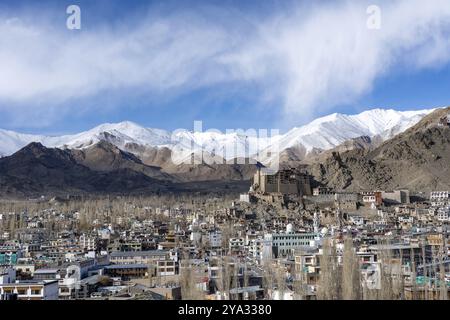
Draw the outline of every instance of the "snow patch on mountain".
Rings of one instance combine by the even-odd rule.
[[[0,156],[10,155],[31,142],[39,142],[48,147],[79,149],[87,148],[101,141],[107,141],[124,150],[129,150],[131,145],[153,148],[167,147],[175,152],[184,152],[189,155],[192,150],[197,151],[201,150],[221,156],[228,160],[238,157],[254,157],[259,153],[258,160],[262,162],[272,162],[283,151],[290,148],[301,149],[308,153],[314,150],[329,150],[348,140],[362,136],[379,137],[383,140],[387,140],[413,126],[435,109],[415,111],[400,111],[380,109],[374,109],[355,115],[347,115],[336,113],[317,119],[306,125],[292,129],[285,134],[272,137],[259,137],[257,132],[240,132],[226,133],[206,131],[202,132],[192,132],[188,130],[178,130],[173,132],[157,129],[145,128],[135,123],[127,121],[115,124],[107,123],[78,134],[55,137],[23,134],[5,130],[0,130]]]

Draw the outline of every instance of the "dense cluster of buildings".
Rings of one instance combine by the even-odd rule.
[[[435,191],[428,195],[413,195],[407,190],[384,190],[362,191],[357,193],[339,192],[323,187],[312,188],[307,174],[294,170],[282,170],[274,175],[268,175],[260,169],[256,174],[250,191],[238,200],[226,202],[215,199],[171,201],[171,205],[153,205],[150,200],[125,210],[102,206],[95,209],[95,217],[86,223],[86,213],[55,204],[17,212],[0,212],[0,299],[43,300],[66,299],[184,299],[191,298],[216,299],[320,299],[320,289],[324,284],[324,266],[326,243],[331,243],[336,266],[342,265],[348,243],[345,239],[351,239],[351,249],[357,261],[356,266],[361,287],[377,292],[383,289],[385,269],[389,265],[392,278],[401,279],[402,287],[399,297],[406,299],[439,299],[448,294],[450,251],[448,229],[450,210],[450,191]]]

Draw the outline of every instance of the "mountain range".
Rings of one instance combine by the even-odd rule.
[[[401,111],[378,109],[374,109],[355,115],[346,115],[337,113],[317,119],[306,125],[294,128],[281,135],[262,137],[256,129],[253,136],[251,131],[227,133],[221,133],[216,131],[192,132],[184,129],[171,132],[159,129],[146,128],[129,121],[113,124],[102,124],[90,130],[76,134],[60,136],[29,135],[0,129],[0,156],[6,156],[10,155],[32,142],[38,142],[47,147],[54,147],[62,149],[86,149],[102,141],[109,142],[122,150],[131,152],[139,156],[151,157],[153,149],[166,150],[179,150],[180,146],[188,149],[199,148],[222,157],[228,160],[239,157],[253,157],[258,153],[266,154],[270,152],[275,155],[286,150],[295,150],[294,154],[299,158],[304,158],[308,153],[332,149],[350,139],[365,136],[386,140],[414,125],[433,110],[407,111]],[[237,152],[227,154],[226,150],[233,150],[236,145]],[[270,157],[261,157],[263,161],[274,160]]]
[[[317,183],[330,186],[340,190],[407,187],[412,189],[445,187],[450,185],[450,176],[447,176],[450,150],[448,146],[448,127],[436,127],[438,119],[449,112],[449,108],[414,111],[402,111],[375,109],[352,115],[334,114],[317,119],[310,123],[273,137],[253,137],[250,131],[229,133],[211,132],[191,132],[183,129],[172,133],[164,130],[145,128],[131,122],[104,124],[85,132],[57,137],[23,134],[0,129],[0,189],[0,194],[23,194],[54,193],[59,191],[90,193],[94,192],[119,193],[191,189],[190,183],[208,180],[208,184],[244,181],[249,180],[259,165],[270,165],[277,156],[284,166],[307,165]],[[194,159],[198,156],[191,150],[203,150],[203,155],[215,159],[215,163],[184,161]],[[236,153],[226,154],[235,147]]]
[[[414,191],[450,190],[450,107],[436,110],[423,118],[420,122],[374,148],[358,147],[342,152],[331,151],[328,157],[311,165],[310,170],[316,180],[323,184],[339,190],[372,190],[376,189],[391,190],[404,188]],[[444,125],[439,120],[446,119]]]

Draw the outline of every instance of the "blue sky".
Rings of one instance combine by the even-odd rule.
[[[3,1],[0,5],[0,128],[32,133],[57,134],[78,132],[105,122],[133,121],[145,126],[169,129],[192,128],[194,120],[202,120],[205,128],[229,129],[242,128],[275,128],[285,130],[333,112],[355,113],[375,107],[411,110],[450,105],[450,9],[445,0],[377,1],[381,14],[381,29],[369,30],[365,24],[369,16],[365,9],[374,1],[319,1],[261,0],[117,1],[113,0],[65,1]],[[67,30],[65,9],[71,4],[80,5],[82,30]]]

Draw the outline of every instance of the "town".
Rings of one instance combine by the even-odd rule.
[[[291,300],[361,299],[444,300],[449,299],[450,279],[450,244],[448,230],[450,219],[450,190],[417,193],[406,190],[362,190],[358,192],[346,192],[313,185],[308,172],[299,168],[284,168],[273,174],[260,167],[256,172],[247,193],[218,195],[198,194],[84,198],[75,196],[31,199],[20,201],[0,200],[0,300],[65,300],[69,299],[116,300]]]

